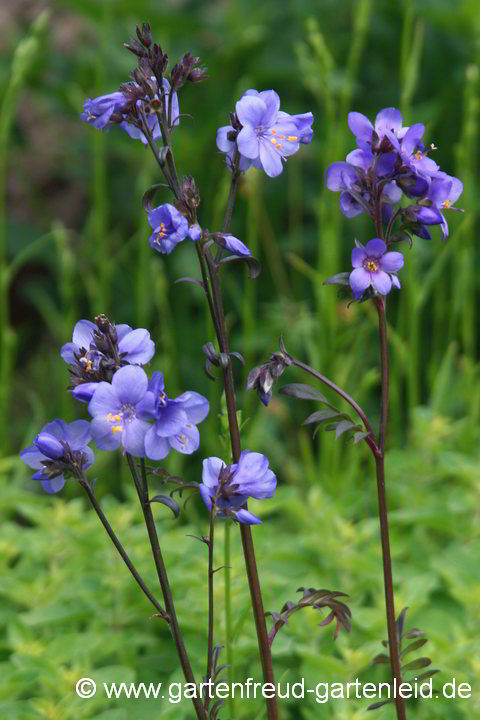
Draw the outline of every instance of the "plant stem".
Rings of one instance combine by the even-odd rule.
[[[230,550],[230,523],[226,523],[224,529],[224,592],[225,614],[225,641],[226,661],[228,666],[227,671],[227,675],[230,687],[234,678],[233,665],[232,636],[231,594]],[[234,717],[234,698],[232,693],[228,701],[229,709],[229,713],[232,718]]]
[[[143,458],[141,462],[142,479],[139,478],[134,459],[127,453],[126,458],[137,490],[147,529],[157,573],[164,599],[165,607],[169,617],[169,623],[186,682],[195,684],[195,680],[180,630],[177,618],[171,590],[169,583],[166,569],[160,547],[157,533],[148,494],[148,483]],[[200,699],[199,693],[195,692],[195,696],[192,700],[198,720],[206,720],[207,717]]]
[[[124,562],[139,586],[158,612],[160,616],[169,621],[168,615],[148,588],[131,561],[129,557],[115,533],[99,504],[87,480],[83,478],[79,480],[86,493],[93,507],[106,531]]]
[[[251,530],[250,525],[240,524],[240,530],[255,623],[264,679],[264,683],[274,683],[273,665],[267,630]],[[241,451],[240,435],[236,412],[236,401],[231,360],[223,371],[223,378],[232,451],[233,463],[238,462]],[[218,332],[217,337],[221,352],[228,355],[229,350],[222,296],[219,279],[215,264],[207,247],[205,254],[211,282],[213,298],[218,317]],[[266,699],[267,714],[268,720],[278,720],[276,697]]]
[[[374,455],[378,454],[378,449],[374,439],[372,426],[366,414],[351,396],[339,387],[333,382],[306,364],[290,356],[293,365],[305,371],[327,386],[336,393],[351,406],[361,419],[370,435],[365,438],[365,440],[371,449]]]
[[[212,677],[213,653],[214,596],[214,581],[213,558],[214,534],[214,505],[210,513],[210,525],[208,547],[208,643],[207,660],[206,681],[208,682]],[[211,693],[207,693],[205,701],[205,710],[207,712]]]
[[[381,413],[378,445],[380,452],[375,455],[380,528],[382,552],[389,649],[392,675],[396,683],[396,694],[395,701],[398,720],[406,720],[406,710],[404,700],[397,691],[402,680],[398,648],[394,601],[392,569],[389,535],[387,504],[385,486],[384,453],[388,411],[388,349],[385,299],[377,296],[374,301],[378,311],[380,342],[381,368]]]

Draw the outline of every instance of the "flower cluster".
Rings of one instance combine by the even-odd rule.
[[[82,419],[68,424],[58,419],[45,425],[37,436],[33,444],[21,451],[20,455],[23,461],[30,467],[36,471],[32,479],[40,481],[44,490],[49,493],[55,493],[62,489],[69,474],[79,478],[82,474],[94,461],[94,455],[88,444],[92,437],[90,424]]]
[[[451,209],[464,189],[461,181],[444,173],[429,155],[436,147],[432,145],[426,149],[423,141],[424,125],[419,123],[404,128],[402,113],[393,107],[379,111],[374,125],[362,113],[350,112],[348,118],[348,124],[357,141],[357,149],[348,154],[345,161],[332,163],[326,171],[326,184],[329,189],[340,193],[340,208],[345,216],[352,217],[362,212],[368,212],[373,218],[378,211],[388,222],[392,217],[392,205],[400,201],[404,195],[416,200],[415,204],[399,209],[396,215],[402,222],[402,231],[427,239],[431,237],[427,226],[437,224],[441,226],[444,237],[448,237],[448,226],[443,211]]]
[[[63,345],[60,352],[62,358],[68,364],[73,397],[87,403],[92,397],[98,384],[103,381],[111,382],[114,374],[121,367],[127,365],[145,365],[151,360],[155,352],[155,346],[148,331],[142,328],[133,330],[126,324],[116,325],[110,322],[106,316],[100,315],[95,318],[95,323],[88,320],[80,320],[74,327],[72,341]]]
[[[311,142],[313,136],[312,125],[314,118],[311,112],[302,114],[292,115],[279,110],[280,102],[278,94],[273,89],[260,92],[250,88],[236,104],[236,111],[232,118],[232,124],[220,128],[217,132],[217,146],[220,151],[225,153],[227,165],[231,169],[235,166],[240,172],[244,172],[250,167],[264,170],[269,177],[276,177],[283,171],[283,160],[298,151],[301,143],[305,144]]]
[[[131,138],[140,140],[145,146],[149,142],[144,131],[147,127],[153,140],[158,141],[161,137],[161,132],[157,114],[157,110],[164,104],[167,115],[171,114],[173,127],[180,123],[180,114],[177,94],[170,91],[170,85],[167,79],[163,77],[162,84],[163,92],[159,91],[158,83],[154,76],[150,78],[151,92],[147,93],[138,83],[134,82],[124,84],[121,90],[91,99],[87,99],[84,104],[84,111],[80,116],[83,121],[88,123],[97,129],[103,129],[115,125],[126,131]],[[171,111],[169,106],[171,101]]]
[[[276,476],[268,467],[269,462],[267,457],[259,453],[247,451],[242,451],[238,463],[227,466],[219,457],[211,457],[204,460],[203,465],[202,483],[200,487],[200,492],[206,506],[220,518],[232,518],[244,524],[259,524],[262,520],[243,507],[249,498],[263,499],[273,497],[276,487]]]
[[[162,254],[170,254],[177,245],[187,238],[195,242],[201,239],[204,234],[198,223],[189,224],[185,216],[173,205],[166,203],[150,210],[148,214],[148,221],[153,231],[148,241],[151,248]],[[222,247],[239,256],[250,256],[252,251],[239,239],[229,234],[219,233],[210,234],[206,232],[205,239],[209,238]]]

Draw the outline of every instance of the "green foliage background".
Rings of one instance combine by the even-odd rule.
[[[314,406],[276,395],[267,410],[243,390],[249,367],[268,358],[283,333],[287,348],[348,389],[376,420],[378,403],[378,353],[374,312],[368,304],[350,307],[321,281],[348,266],[353,237],[368,241],[373,232],[364,217],[345,222],[338,209],[338,195],[324,191],[323,174],[329,162],[342,159],[355,143],[346,126],[346,113],[355,108],[371,117],[390,104],[403,109],[407,124],[426,121],[426,137],[439,147],[434,157],[444,170],[463,178],[465,214],[450,213],[450,241],[415,242],[402,273],[403,290],[389,301],[392,380],[387,473],[397,610],[409,605],[407,625],[422,627],[429,636],[428,654],[441,671],[436,687],[454,678],[473,684],[473,699],[410,702],[411,718],[479,718],[479,421],[480,417],[478,287],[478,151],[480,20],[475,0],[245,2],[182,2],[54,0],[46,17],[39,3],[16,3],[2,10],[0,144],[0,335],[2,420],[0,474],[0,715],[15,720],[191,718],[190,705],[150,700],[79,700],[73,690],[76,679],[87,675],[99,681],[181,681],[169,632],[151,613],[74,483],[56,498],[40,495],[17,454],[48,419],[85,417],[85,408],[71,403],[59,347],[70,338],[75,320],[104,312],[116,321],[149,328],[158,346],[151,370],[163,369],[171,397],[189,387],[210,397],[212,411],[201,427],[202,449],[195,457],[169,456],[168,469],[198,481],[203,456],[229,453],[219,432],[224,426],[220,388],[203,375],[201,345],[213,336],[198,288],[172,284],[177,277],[196,274],[195,259],[187,242],[167,258],[151,254],[141,196],[158,175],[148,152],[119,131],[100,133],[78,121],[84,99],[115,90],[129,75],[135,60],[121,45],[144,19],[173,60],[189,49],[209,66],[209,82],[184,89],[179,101],[186,117],[175,135],[177,167],[196,178],[202,195],[201,223],[218,230],[230,180],[215,146],[215,132],[246,88],[277,89],[287,112],[315,112],[315,141],[290,160],[282,176],[272,181],[251,170],[244,178],[232,227],[264,265],[259,282],[231,270],[224,283],[233,348],[245,354],[246,370],[237,372],[244,447],[268,453],[280,483],[276,499],[252,507],[266,520],[254,533],[266,609],[278,610],[299,586],[328,587],[349,593],[353,631],[333,642],[329,629],[317,628],[318,614],[307,611],[293,617],[273,644],[277,680],[293,682],[304,676],[308,688],[318,682],[381,681],[383,667],[370,665],[386,633],[373,465],[366,449],[299,427]],[[206,639],[206,548],[188,535],[206,533],[206,512],[195,498],[177,521],[157,507],[158,524],[181,620],[198,678],[204,671]],[[98,494],[106,513],[151,586],[156,586],[144,530],[121,457],[99,452],[94,471]],[[261,677],[238,535],[233,531],[234,678]],[[368,701],[333,701],[319,706],[312,698],[282,702],[283,719],[330,717],[345,720],[365,718]],[[216,574],[217,642],[225,635],[222,573]],[[263,704],[253,700],[235,703],[235,718],[263,718]],[[219,526],[216,564],[222,564],[222,530]],[[376,715],[394,717],[389,705]],[[287,381],[302,381],[293,371]]]

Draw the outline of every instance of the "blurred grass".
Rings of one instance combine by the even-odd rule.
[[[278,610],[299,585],[335,587],[351,594],[355,630],[333,647],[328,630],[313,629],[315,618],[298,616],[276,641],[277,678],[304,675],[312,680],[379,679],[378,669],[367,668],[385,632],[372,470],[364,451],[297,428],[310,409],[276,396],[267,410],[243,390],[248,368],[268,357],[283,333],[287,348],[344,385],[375,418],[378,399],[376,319],[369,305],[349,306],[321,281],[348,266],[353,238],[368,239],[373,234],[365,217],[346,222],[338,210],[338,196],[325,190],[322,176],[329,163],[342,158],[354,145],[345,117],[352,108],[373,117],[384,106],[402,107],[407,124],[424,121],[440,166],[466,183],[460,203],[467,213],[449,213],[449,243],[417,241],[406,257],[402,292],[389,299],[392,370],[388,476],[398,608],[411,604],[411,622],[425,629],[433,642],[429,654],[444,671],[440,679],[478,677],[478,449],[480,412],[478,299],[478,153],[480,22],[475,1],[395,2],[369,0],[314,3],[163,2],[52,2],[50,20],[39,36],[26,7],[11,5],[1,62],[0,233],[5,245],[0,316],[3,465],[0,536],[6,581],[0,633],[2,711],[11,718],[101,718],[119,720],[129,716],[125,706],[79,704],[70,691],[76,671],[121,665],[146,682],[177,666],[165,629],[144,625],[142,603],[72,483],[62,499],[37,496],[28,475],[13,457],[48,419],[84,417],[65,392],[66,371],[57,349],[70,338],[74,320],[106,311],[115,321],[149,328],[158,346],[151,370],[164,370],[170,396],[191,388],[210,397],[212,412],[202,426],[202,452],[191,458],[171,454],[168,468],[198,480],[201,457],[219,453],[220,388],[203,375],[201,345],[213,337],[199,289],[172,281],[197,272],[191,246],[179,246],[170,257],[151,256],[141,195],[158,178],[149,154],[120,131],[98,133],[78,120],[84,98],[115,90],[128,75],[135,61],[121,46],[138,22],[148,18],[156,36],[173,60],[189,48],[209,66],[210,81],[186,89],[179,98],[185,117],[175,137],[178,167],[196,178],[202,195],[201,222],[212,230],[219,227],[229,182],[215,144],[216,127],[225,124],[238,96],[249,87],[277,89],[286,112],[315,112],[315,142],[301,149],[274,182],[251,170],[240,189],[232,231],[248,242],[264,266],[260,281],[251,282],[240,272],[223,276],[233,348],[245,354],[246,370],[236,368],[245,447],[267,452],[281,482],[277,499],[265,508],[269,522],[255,531],[267,608]],[[197,502],[179,527],[166,519],[164,541],[183,620],[201,673],[205,607],[198,583],[205,559],[187,532],[203,534],[205,517]],[[95,468],[101,494],[137,557],[148,567],[148,555],[128,486],[121,482],[120,458],[101,453]],[[257,662],[236,533],[232,533],[233,623],[240,623],[235,644],[235,668],[240,678]],[[474,717],[479,707],[464,700],[435,703],[435,717]],[[161,706],[134,706],[139,718],[187,716],[189,706]],[[323,706],[322,714],[340,718],[364,717],[364,710],[336,701]],[[32,37],[38,44],[16,85],[15,62]],[[317,718],[317,705],[288,706],[287,717]],[[429,718],[429,702],[413,705],[412,716]],[[254,717],[261,707],[240,704],[238,717]],[[219,607],[223,600],[220,577],[217,583]]]

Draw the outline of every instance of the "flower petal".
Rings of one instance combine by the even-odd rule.
[[[385,271],[380,270],[371,274],[372,285],[378,294],[384,295],[388,294],[392,287],[392,281],[390,277]]]
[[[136,418],[131,421],[126,423],[123,434],[123,444],[125,451],[135,457],[145,457],[145,436],[151,425],[145,421]]]
[[[174,402],[181,404],[183,409],[187,415],[187,421],[193,424],[197,424],[205,419],[209,411],[209,403],[207,399],[198,393],[191,391],[187,391],[176,398]]]
[[[170,446],[167,439],[159,436],[156,432],[155,426],[151,426],[146,433],[144,439],[145,453],[148,458],[154,460],[160,460],[165,458],[170,453]]]
[[[188,424],[188,417],[186,412],[182,408],[171,402],[169,404],[159,410],[156,423],[156,431],[159,436],[167,438],[175,434],[180,432],[184,425]]]
[[[387,248],[385,242],[379,238],[373,238],[366,244],[365,249],[367,255],[372,257],[379,258],[386,252]]]
[[[66,438],[72,450],[82,450],[90,441],[92,437],[90,423],[84,420],[77,420],[66,426]]]
[[[97,330],[97,326],[92,322],[88,320],[79,320],[74,327],[72,340],[74,344],[78,346],[78,348],[84,348],[88,350],[92,341],[93,332]]]
[[[249,125],[254,128],[256,128],[264,124],[263,120],[267,115],[267,107],[265,102],[257,95],[244,95],[236,104],[236,113],[240,123],[244,126]]]
[[[352,289],[354,296],[358,299],[366,289],[370,286],[371,282],[371,278],[370,273],[366,271],[363,267],[352,270],[350,274],[349,279],[349,283]]]
[[[88,408],[90,414],[94,417],[101,416],[105,416],[111,413],[115,414],[121,411],[122,404],[112,384],[111,384],[104,381],[97,384],[97,387],[93,396],[89,403]],[[121,371],[120,369],[117,373]]]
[[[348,127],[357,139],[369,142],[371,141],[373,129],[374,129],[372,124],[368,118],[362,114],[357,112],[350,112],[348,115]]]
[[[228,139],[227,135],[235,129],[230,125],[221,127],[217,130],[216,137],[216,144],[218,149],[222,152],[228,152],[232,149],[234,145],[234,141]]]
[[[249,511],[245,509],[241,509],[235,512],[236,518],[240,523],[244,524],[253,525],[260,524],[263,522],[259,518]]]
[[[260,148],[260,143],[254,128],[249,125],[247,125],[240,131],[237,137],[237,144],[238,150],[241,154],[243,156],[250,159],[254,159],[259,156]]]
[[[269,141],[264,140],[260,142],[260,150],[259,154],[261,163],[264,170],[269,177],[277,177],[283,170],[283,165],[281,157],[271,144]]]
[[[352,266],[355,268],[362,267],[364,260],[368,257],[367,253],[364,248],[354,248],[352,251]]]
[[[125,359],[132,364],[143,365],[149,362],[155,353],[155,343],[150,339],[150,334],[146,329],[140,328],[127,333],[118,343],[118,348],[120,353],[126,353]]]
[[[148,379],[146,374],[142,368],[132,365],[120,368],[114,375],[112,381],[112,386],[116,393],[121,403],[135,405],[141,400],[147,391],[148,383]],[[93,400],[94,400],[99,390],[96,390]]]
[[[188,424],[181,429],[181,432],[171,436],[168,439],[169,445],[182,454],[190,454],[199,448],[200,440],[200,435],[196,425]]]
[[[218,485],[218,479],[221,471],[225,464],[220,458],[213,456],[203,460],[203,465],[202,480],[203,484],[209,488],[216,488]]]
[[[375,129],[379,135],[383,135],[387,129],[395,133],[402,129],[403,119],[402,113],[397,108],[390,107],[382,110],[377,114],[375,124]]]
[[[404,264],[404,257],[402,253],[393,251],[391,251],[384,254],[380,259],[380,268],[385,271],[389,273],[396,272],[402,268]]]

